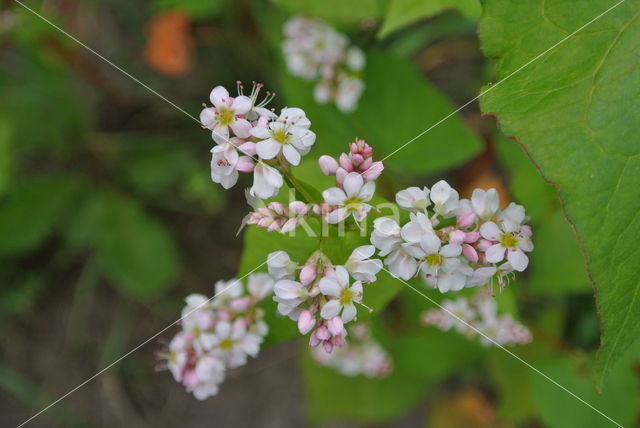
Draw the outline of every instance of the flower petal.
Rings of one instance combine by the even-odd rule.
[[[332,300],[325,303],[322,307],[320,315],[324,319],[330,319],[338,315],[342,306],[338,300]]]
[[[343,183],[343,187],[346,194],[348,198],[354,197],[358,197],[364,182],[362,177],[359,173],[351,172],[345,178]]]
[[[260,158],[265,159],[272,159],[281,151],[282,145],[270,138],[261,141],[256,144],[256,152]]]
[[[503,260],[504,258],[505,249],[499,244],[495,244],[488,248],[485,255],[487,262],[492,263],[497,263]]]

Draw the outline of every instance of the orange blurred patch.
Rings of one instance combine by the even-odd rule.
[[[145,60],[150,67],[162,74],[173,77],[180,77],[184,75],[191,69],[193,61],[192,55],[193,41],[189,29],[191,21],[189,15],[179,9],[155,14],[149,22],[147,30],[148,38],[144,53]]]
[[[496,413],[494,408],[482,392],[475,388],[471,387],[467,387],[451,396],[440,400],[432,409],[427,418],[427,426],[438,428],[454,428],[458,427],[481,428],[487,428],[501,426],[497,422]]]

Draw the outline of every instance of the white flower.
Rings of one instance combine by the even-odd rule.
[[[219,308],[227,306],[229,302],[242,296],[243,292],[243,284],[238,280],[233,278],[227,281],[220,280],[215,283],[215,292],[214,296],[211,300],[211,306],[214,308]]]
[[[197,336],[200,332],[208,329],[212,326],[214,319],[211,313],[212,301],[204,295],[198,294],[191,294],[185,299],[186,305],[183,309],[181,315],[181,321],[184,330],[189,332]]]
[[[490,266],[488,267],[482,267],[475,269],[472,275],[467,278],[467,282],[466,287],[473,287],[485,285],[497,272],[497,268]]]
[[[273,291],[274,279],[268,274],[264,273],[256,273],[249,276],[248,281],[247,287],[250,294],[254,299],[261,300]]]
[[[328,320],[337,316],[342,312],[341,317],[345,324],[355,318],[357,311],[354,303],[360,303],[362,299],[362,282],[356,281],[351,287],[349,284],[349,276],[347,270],[341,266],[335,266],[335,277],[324,277],[320,280],[319,287],[323,295],[334,298],[325,303],[322,307],[321,312],[321,317]]]
[[[389,267],[389,271],[395,276],[407,280],[413,277],[416,272],[418,265],[415,259],[406,249],[412,245],[404,243],[395,249],[385,258],[384,263]]]
[[[363,51],[356,47],[350,47],[346,53],[345,59],[345,63],[348,68],[353,71],[359,71],[363,69],[366,62],[366,58]]]
[[[254,169],[254,180],[253,185],[250,190],[251,196],[256,196],[262,199],[267,199],[276,195],[283,184],[283,180],[282,176],[278,170],[262,162],[258,162]]]
[[[525,209],[520,205],[516,204],[512,202],[506,209],[498,213],[497,218],[498,222],[502,225],[503,230],[511,232],[517,231],[523,223],[529,219],[525,215]]]
[[[330,205],[339,207],[327,215],[327,221],[332,224],[335,224],[345,220],[350,214],[357,222],[363,220],[368,214],[372,207],[365,203],[372,199],[375,189],[375,183],[371,182],[365,183],[361,175],[355,172],[351,172],[344,178],[343,185],[344,190],[337,187],[330,188],[323,192],[323,196],[326,202]]]
[[[499,195],[495,189],[492,188],[486,191],[479,189],[475,189],[472,194],[471,201],[471,205],[474,211],[481,220],[489,220],[495,215],[499,208]]]
[[[401,230],[401,235],[404,240],[409,243],[415,244],[419,243],[422,238],[425,234],[433,234],[434,230],[431,222],[424,213],[410,213],[410,221],[403,226]]]
[[[435,281],[435,283],[441,292],[446,292],[451,290],[456,291],[464,288],[466,281],[466,277],[463,272],[458,269],[462,262],[458,257],[461,253],[462,249],[460,245],[454,244],[449,244],[442,246],[442,243],[435,233],[426,233],[421,238],[418,246],[406,246],[404,249],[414,257],[420,260],[419,266],[420,270],[424,273],[427,280]]]
[[[218,149],[221,146],[216,146],[211,150],[212,154],[211,167],[211,178],[213,182],[221,184],[226,189],[233,187],[237,182],[239,174],[235,167],[235,164],[230,163],[225,152]]]
[[[401,233],[401,229],[396,221],[388,217],[379,217],[374,220],[374,230],[371,235],[371,242],[379,251],[379,256],[385,256],[400,246],[402,242]]]
[[[218,321],[213,334],[208,334],[207,342],[207,347],[212,350],[213,354],[219,356],[225,360],[230,367],[237,367],[246,364],[247,356],[255,357],[259,351],[259,346],[262,342],[262,337],[255,333],[248,332],[246,328],[245,320],[241,319],[237,319],[232,323],[225,321]]]
[[[267,257],[267,263],[269,274],[275,279],[293,279],[295,271],[298,265],[298,263],[292,261],[289,256],[285,251],[278,251],[270,253]]]
[[[434,204],[434,210],[436,214],[446,218],[452,217],[455,213],[456,209],[458,208],[459,198],[458,192],[452,188],[446,181],[442,180],[438,182],[431,188],[430,195],[431,200]]]
[[[517,218],[511,217],[501,222],[499,227],[495,222],[488,222],[483,224],[480,228],[480,232],[482,237],[495,243],[487,249],[485,255],[487,262],[492,263],[496,263],[500,262],[506,258],[515,271],[524,271],[528,265],[528,258],[525,252],[533,251],[533,245],[530,239],[531,235],[531,229],[526,226],[522,226],[517,222]]]
[[[354,111],[357,106],[358,101],[365,88],[364,82],[360,79],[356,77],[351,77],[342,73],[338,75],[337,84],[334,95],[336,104],[339,110],[346,112]]]
[[[369,259],[375,253],[375,247],[372,245],[366,245],[355,248],[344,265],[354,279],[366,282],[372,282],[376,281],[376,275],[382,268],[382,262],[377,259]]]
[[[308,153],[316,138],[316,134],[309,130],[310,122],[306,117],[304,111],[298,108],[285,108],[278,119],[270,122],[265,126],[259,125],[251,129],[251,135],[259,139],[256,145],[256,152],[263,159],[272,159],[282,152],[286,160],[293,165],[297,165],[300,163],[301,155]]]
[[[245,96],[239,96],[235,98],[231,98],[227,90],[221,86],[217,86],[210,92],[210,100],[214,107],[203,109],[200,114],[200,122],[207,128],[212,130],[212,135],[215,141],[220,139],[227,140],[229,137],[229,128],[231,128],[236,136],[242,138],[247,138],[250,136],[249,131],[252,126],[246,119],[239,117],[249,112],[253,104],[250,98]]]
[[[272,299],[278,303],[278,312],[285,316],[289,316],[292,320],[297,320],[301,310],[298,306],[309,297],[309,290],[300,283],[296,281],[285,279],[281,279],[275,283],[274,288],[275,297]]]
[[[424,212],[430,204],[429,195],[429,190],[426,186],[422,190],[418,187],[410,187],[398,192],[396,195],[396,203],[401,207],[406,210],[414,212],[419,211]]]
[[[469,325],[474,321],[476,315],[475,312],[469,304],[468,298],[460,298],[454,301],[445,300],[442,304],[444,315],[439,325],[442,329],[446,331],[453,327],[461,333],[466,333],[470,329]]]
[[[199,359],[195,367],[195,375],[198,381],[197,384],[188,387],[187,390],[193,393],[194,397],[199,400],[203,400],[218,393],[219,389],[219,384],[223,382],[225,377],[225,368],[223,363],[217,359],[206,355]]]

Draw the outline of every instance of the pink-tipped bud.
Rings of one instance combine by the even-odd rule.
[[[449,243],[454,244],[461,244],[463,243],[466,236],[466,233],[462,231],[458,230],[453,230],[449,235]]]
[[[248,156],[255,156],[256,154],[256,143],[248,141],[238,146],[239,151],[244,154]]]
[[[477,247],[479,251],[486,252],[487,249],[493,245],[493,242],[485,239],[480,239],[477,244]]]
[[[323,174],[327,176],[335,175],[336,171],[338,168],[338,162],[334,158],[327,155],[323,155],[318,159],[319,166]]]
[[[264,217],[257,222],[257,226],[263,228],[269,227],[273,222],[275,220],[271,217]]]
[[[346,343],[346,342],[343,336],[334,336],[331,340],[334,346],[340,347],[345,345]]]
[[[370,168],[365,171],[362,175],[363,179],[368,182],[376,180],[380,175],[384,169],[382,162],[378,161],[379,162],[374,162]]]
[[[321,326],[316,329],[314,334],[315,334],[318,339],[323,340],[329,340],[331,336],[328,330],[325,326]]]
[[[302,269],[300,273],[300,280],[302,284],[303,285],[307,285],[314,281],[316,277],[316,270],[314,266],[310,265],[305,265]]]
[[[333,344],[329,341],[324,341],[323,344],[324,349],[327,353],[331,353],[333,349]]]
[[[290,214],[301,215],[305,215],[308,211],[308,207],[304,202],[298,201],[294,201],[289,204],[289,210]]]
[[[342,320],[340,316],[337,316],[332,318],[327,322],[327,326],[330,333],[335,336],[339,335],[342,333],[344,325]]]
[[[371,167],[373,163],[373,158],[369,157],[369,158],[364,159],[364,161],[360,164],[358,169],[362,172],[363,171],[365,171]]]
[[[229,305],[233,310],[239,312],[246,311],[249,307],[251,305],[251,301],[249,297],[242,297],[244,298],[240,298],[232,300]]]
[[[462,247],[462,252],[466,258],[472,262],[477,262],[479,258],[477,251],[472,246],[468,244],[464,244]]]
[[[315,347],[319,344],[321,340],[316,336],[315,332],[311,334],[309,342],[309,346],[314,347]]]
[[[298,320],[298,328],[300,333],[304,335],[311,331],[315,325],[315,319],[312,314],[309,310],[305,310],[300,313]]]
[[[268,204],[268,208],[273,211],[278,215],[282,216],[285,215],[285,207],[283,203],[277,202],[272,202]]]
[[[344,153],[342,153],[339,158],[339,160],[340,166],[348,172],[353,172],[353,165],[351,159]]]
[[[267,227],[267,231],[270,232],[277,230],[280,228],[281,224],[280,220],[275,220]]]
[[[281,233],[285,234],[293,230],[298,226],[299,220],[296,218],[291,218],[285,222],[282,226],[280,230]]]
[[[248,173],[253,171],[254,167],[254,163],[251,157],[247,156],[240,156],[236,164],[235,168],[239,171]]]
[[[258,126],[264,127],[268,127],[269,122],[269,118],[263,115],[261,115],[258,120],[257,125]]]
[[[341,167],[337,169],[336,174],[335,173],[337,183],[341,185],[344,181],[345,177],[348,175],[348,171]]]
[[[464,242],[468,244],[475,243],[480,237],[480,233],[478,232],[468,232],[465,237]]]
[[[472,225],[474,222],[476,218],[476,214],[472,211],[469,212],[459,217],[456,223],[458,227],[462,228],[466,228]]]
[[[364,157],[360,154],[354,154],[351,156],[352,164],[356,166],[357,166],[361,164],[364,160]]]

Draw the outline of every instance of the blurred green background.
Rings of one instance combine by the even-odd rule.
[[[196,292],[212,295],[214,281],[233,277],[238,271],[244,240],[235,234],[247,209],[242,190],[248,180],[227,193],[209,179],[210,136],[188,117],[13,1],[3,1],[0,16],[0,405],[0,425],[17,425],[177,318],[185,295]],[[475,31],[481,7],[476,0],[407,2],[379,0],[313,2],[306,0],[166,0],[142,1],[49,0],[25,3],[195,117],[213,85],[235,86],[235,80],[262,82],[278,94],[271,107],[296,106],[305,109],[319,138],[310,157],[339,153],[355,136],[368,139],[382,157],[478,94],[480,87],[493,79],[493,64],[482,56]],[[165,373],[154,372],[156,342],[147,345],[32,422],[29,426],[230,426],[275,427],[321,426],[466,427],[609,427],[609,422],[499,349],[486,348],[458,336],[418,327],[418,314],[430,305],[410,290],[403,290],[377,319],[376,332],[394,358],[395,372],[388,380],[350,379],[315,365],[297,343],[287,342],[264,349],[258,359],[229,376],[219,396],[198,403]],[[427,185],[446,177],[466,196],[474,187],[497,188],[503,198],[525,205],[535,231],[531,268],[498,297],[502,311],[516,314],[533,332],[534,342],[514,352],[626,426],[637,424],[638,380],[634,349],[614,368],[601,397],[595,391],[592,366],[600,335],[593,294],[578,245],[552,187],[544,182],[519,145],[500,136],[492,118],[482,118],[475,103],[390,159],[381,190],[387,196],[408,185]],[[314,103],[311,85],[287,74],[280,52],[281,24],[296,12],[323,17],[367,52],[366,89],[357,111],[345,116],[333,106]],[[261,245],[262,234],[246,236],[248,246]]]

